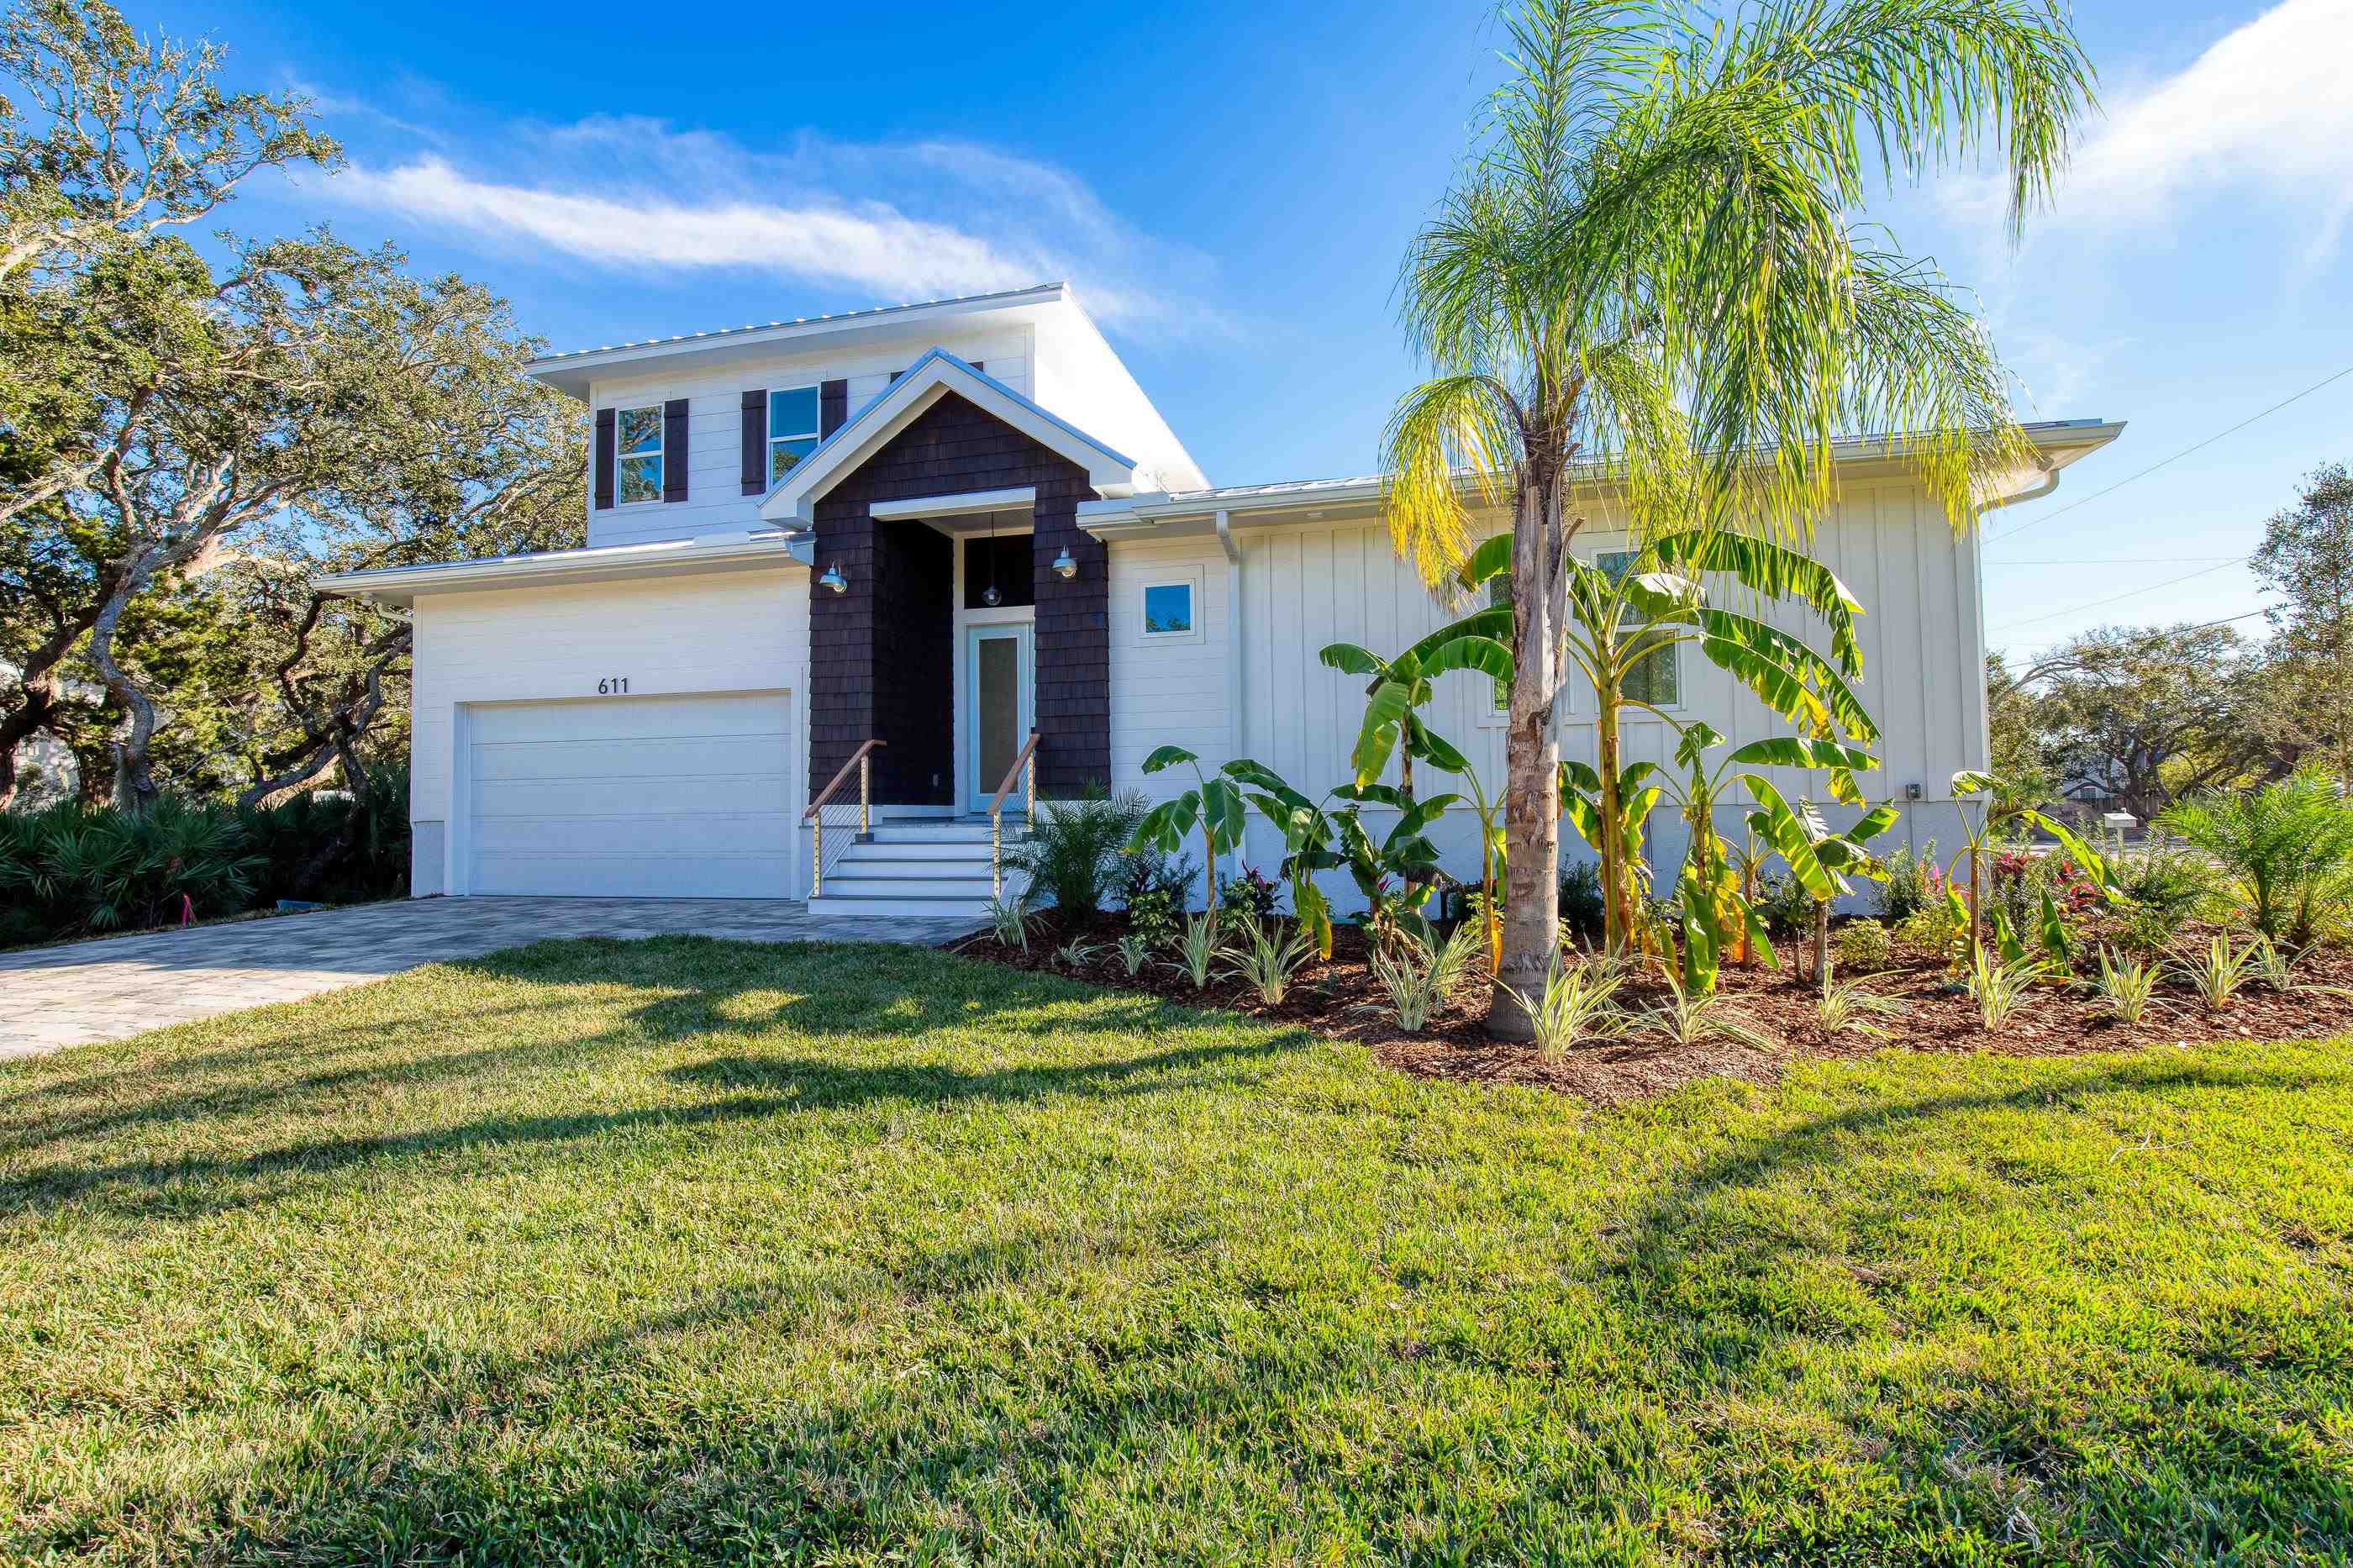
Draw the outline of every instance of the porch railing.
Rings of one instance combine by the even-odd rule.
[[[992,898],[1002,898],[1002,840],[1001,819],[1007,797],[1019,783],[1023,789],[1023,816],[1025,828],[1034,820],[1036,754],[1040,736],[1034,728],[999,784],[989,806],[992,877]]]
[[[856,839],[871,832],[871,757],[874,750],[888,743],[881,739],[868,739],[861,744],[805,812],[805,819],[813,826],[813,861],[810,897],[821,896],[824,875]],[[847,798],[836,803],[835,798],[854,772],[858,781],[854,819],[848,814],[853,807]],[[828,811],[835,815],[839,847],[828,857],[824,840]],[[856,832],[839,831],[848,828],[853,819]]]

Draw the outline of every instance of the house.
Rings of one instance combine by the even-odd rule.
[[[550,355],[531,371],[594,411],[586,548],[344,575],[323,585],[407,609],[414,620],[413,893],[777,897],[871,914],[977,913],[996,883],[990,809],[1075,795],[1093,784],[1165,792],[1179,775],[1141,773],[1153,749],[1176,742],[1216,763],[1251,755],[1314,795],[1343,780],[1361,710],[1361,683],[1318,662],[1330,641],[1396,649],[1448,616],[1390,551],[1377,478],[1214,488],[1064,284]],[[1957,536],[1884,445],[1841,449],[1840,498],[1817,546],[1867,606],[1865,700],[1885,730],[1875,794],[1900,800],[1911,840],[1957,842],[1949,775],[1987,757],[1978,543]],[[1685,648],[1650,693],[1665,712],[1701,715],[1737,741],[1769,731],[1767,714]],[[1500,787],[1501,720],[1489,682],[1447,677],[1430,717]],[[2063,467],[2114,438],[2119,426],[2080,419],[2031,427],[2039,460],[1990,503],[2047,491]],[[1665,759],[1674,743],[1663,721],[1645,714],[1630,731],[1629,753]],[[1438,828],[1440,844],[1475,873],[1473,826],[1459,811]],[[1561,717],[1566,753],[1591,757],[1590,697]],[[1601,504],[1577,547],[1599,557],[1624,546]],[[1241,858],[1271,870],[1281,840],[1257,823]],[[1681,843],[1662,821],[1651,852],[1669,867]]]

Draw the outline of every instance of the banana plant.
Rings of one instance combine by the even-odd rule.
[[[1339,855],[1369,907],[1367,924],[1377,943],[1386,943],[1400,934],[1412,934],[1434,944],[1436,938],[1422,910],[1445,877],[1437,847],[1426,835],[1429,827],[1462,797],[1450,793],[1421,801],[1397,786],[1345,784],[1331,794],[1348,803],[1330,815]],[[1369,804],[1398,811],[1398,820],[1377,843],[1361,823],[1361,809]]]
[[[1320,958],[1328,961],[1333,952],[1334,928],[1329,904],[1314,878],[1318,871],[1339,868],[1347,859],[1333,847],[1337,831],[1332,813],[1297,791],[1269,768],[1248,759],[1237,759],[1221,772],[1250,788],[1245,798],[1284,837],[1285,855],[1280,869],[1290,884],[1294,916],[1311,935]]]
[[[1962,821],[1964,847],[1947,867],[1948,883],[1966,857],[1968,873],[1968,931],[1972,956],[1983,949],[1983,924],[1980,910],[1983,900],[1982,855],[1993,827],[2005,821],[2019,820],[2050,833],[2110,903],[2124,901],[2127,896],[2116,874],[2097,850],[2063,824],[2033,808],[1996,809],[1996,802],[2004,782],[1989,772],[1965,769],[1951,775],[1950,791]],[[2045,937],[2057,936],[2056,954],[2065,955],[2065,944],[2054,908],[2049,913]]]
[[[1632,932],[1641,892],[1639,845],[1627,837],[1647,811],[1628,809],[1627,791],[1645,788],[1643,765],[1622,763],[1621,717],[1628,709],[1657,709],[1627,692],[1630,676],[1668,647],[1689,642],[1808,739],[1872,744],[1879,731],[1849,683],[1861,676],[1862,658],[1855,625],[1862,607],[1832,571],[1800,552],[1763,539],[1703,528],[1662,534],[1637,544],[1623,570],[1612,574],[1572,558],[1563,560],[1564,654],[1597,693],[1596,764],[1588,770],[1592,842],[1602,861],[1607,928],[1612,951],[1622,951]],[[1415,678],[1430,679],[1459,668],[1508,682],[1514,673],[1508,608],[1490,608],[1468,616],[1414,645]],[[1830,657],[1758,618],[1710,605],[1704,580],[1710,574],[1728,577],[1759,599],[1799,602],[1814,612],[1830,633]],[[1512,536],[1502,534],[1474,550],[1458,577],[1464,589],[1475,589],[1510,570]],[[1833,798],[1860,805],[1862,799],[1848,767],[1831,767],[1827,786]]]
[[[1453,640],[1456,626],[1425,639],[1388,660],[1354,643],[1335,643],[1321,649],[1321,662],[1345,673],[1367,676],[1366,707],[1351,758],[1356,788],[1372,786],[1386,771],[1392,756],[1398,757],[1400,786],[1410,795],[1416,761],[1463,778],[1480,826],[1482,908],[1492,972],[1501,964],[1502,929],[1499,894],[1506,866],[1503,801],[1489,796],[1476,770],[1460,750],[1428,728],[1418,710],[1434,696],[1434,685],[1422,669],[1422,658],[1441,640]],[[1492,633],[1509,634],[1510,612],[1506,609],[1482,612],[1476,619]]]
[[[1814,903],[1813,942],[1817,981],[1825,995],[1831,994],[1831,977],[1828,921],[1831,904],[1838,896],[1852,891],[1852,877],[1877,875],[1878,862],[1868,847],[1869,841],[1885,832],[1900,819],[1900,810],[1889,803],[1872,808],[1842,834],[1831,831],[1810,799],[1790,803],[1767,780],[1751,774],[1745,781],[1757,805],[1746,817],[1749,827],[1775,849]]]
[[[1155,750],[1144,762],[1142,771],[1148,775],[1179,764],[1192,766],[1198,786],[1155,806],[1141,820],[1127,847],[1132,853],[1152,847],[1166,854],[1178,854],[1187,837],[1198,829],[1206,850],[1207,910],[1213,920],[1219,906],[1219,881],[1217,869],[1219,855],[1240,847],[1247,816],[1241,787],[1231,777],[1204,775],[1196,754],[1179,746],[1165,745]]]

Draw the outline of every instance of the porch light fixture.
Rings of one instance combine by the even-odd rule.
[[[1060,577],[1067,581],[1075,577],[1078,571],[1078,565],[1066,545],[1050,564],[1050,569]]]
[[[994,548],[996,535],[995,516],[992,512],[989,521],[988,546],[989,579],[980,596],[985,607],[994,608],[999,605],[1002,596],[997,583],[997,553]]]
[[[847,592],[848,584],[838,565],[830,565],[818,579],[818,584],[839,595]]]

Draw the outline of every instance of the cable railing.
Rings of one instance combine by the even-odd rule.
[[[1035,800],[1036,752],[1040,736],[1034,728],[1003,778],[989,805],[992,897],[1002,899],[1002,843],[1001,818],[1006,799],[1019,782],[1024,786],[1023,814],[1025,829],[1034,818]]]
[[[813,826],[813,866],[810,897],[821,897],[824,876],[852,843],[871,831],[871,754],[887,742],[870,738],[861,744],[805,812],[805,819]],[[859,778],[856,802],[833,800],[854,771]],[[828,857],[825,840],[828,812],[834,813],[838,847]],[[854,832],[838,830],[849,828],[854,823]]]

